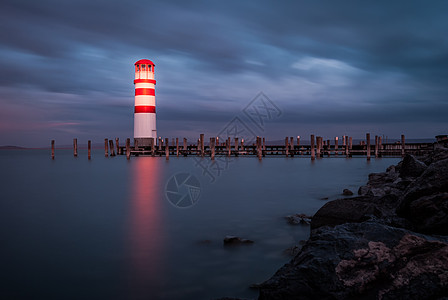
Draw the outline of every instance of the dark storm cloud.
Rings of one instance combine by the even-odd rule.
[[[189,129],[199,131],[209,127],[212,132],[240,112],[259,91],[263,91],[286,111],[279,123],[301,125],[314,123],[323,125],[340,124],[358,130],[365,124],[375,122],[411,130],[423,122],[438,129],[446,114],[447,104],[448,69],[447,2],[387,1],[363,2],[351,1],[119,1],[3,0],[0,5],[0,74],[1,108],[8,108],[9,115],[19,114],[21,105],[27,105],[29,95],[35,95],[33,106],[36,110],[46,112],[33,118],[36,123],[70,121],[71,126],[87,133],[108,127],[88,124],[112,123],[122,111],[121,128],[113,128],[125,136],[131,136],[133,92],[132,79],[134,62],[144,56],[156,62],[158,115],[163,135],[183,134],[181,127],[188,123]],[[3,120],[1,128],[19,128],[12,117],[9,125]]]

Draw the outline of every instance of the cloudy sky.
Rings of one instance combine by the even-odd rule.
[[[60,144],[68,143],[76,136],[82,143],[88,139],[99,142],[107,137],[124,139],[133,135],[133,64],[140,58],[150,58],[156,65],[156,91],[158,132],[159,136],[197,138],[200,132],[211,136],[221,131],[236,116],[257,134],[273,139],[281,139],[285,136],[307,136],[312,133],[326,137],[348,134],[356,138],[364,136],[366,132],[397,138],[402,132],[412,139],[448,133],[448,1],[438,1],[200,1],[38,0],[1,0],[0,5],[0,145],[44,146],[53,138]],[[266,121],[261,129],[246,119],[243,110],[262,91],[281,112],[278,117]]]

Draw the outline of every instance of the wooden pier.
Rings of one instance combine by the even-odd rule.
[[[189,143],[185,137],[180,144],[179,138],[172,138],[171,143],[168,138],[155,140],[151,138],[148,146],[139,146],[137,139],[131,146],[131,138],[126,139],[125,145],[120,145],[118,138],[104,140],[104,155],[109,158],[118,155],[126,155],[128,160],[132,156],[165,156],[167,161],[172,156],[177,157],[182,156],[186,157],[190,156],[209,157],[213,160],[217,157],[255,157],[261,160],[265,157],[273,156],[296,157],[306,157],[312,160],[330,157],[364,157],[368,160],[381,157],[402,157],[408,154],[422,156],[434,150],[437,145],[448,143],[448,138],[444,136],[437,136],[437,142],[431,143],[406,143],[405,136],[401,135],[401,140],[393,143],[384,143],[381,136],[375,136],[373,140],[368,132],[365,140],[361,140],[358,144],[353,144],[353,138],[348,136],[342,136],[342,143],[339,143],[339,137],[335,137],[333,142],[320,136],[310,135],[310,140],[308,144],[301,144],[301,137],[285,137],[284,144],[270,145],[264,137],[257,137],[249,143],[243,139],[229,137],[224,140],[217,137],[210,137],[209,142],[205,144],[205,135],[201,134],[195,143]],[[75,137],[73,141],[73,153],[75,157],[79,156],[78,149],[78,141]],[[51,158],[55,159],[55,141],[51,140]],[[91,159],[91,141],[88,140],[88,159]]]
[[[180,145],[178,139],[172,139],[171,145],[168,138],[159,140],[156,144],[154,140],[150,143],[152,146],[139,147],[138,145],[122,147],[117,151],[119,155],[136,156],[165,156],[167,160],[171,156],[192,156],[209,157],[213,160],[217,156],[237,157],[242,156],[252,156],[261,159],[268,156],[301,157],[310,157],[312,160],[327,157],[342,157],[365,156],[369,161],[371,157],[401,157],[407,154],[419,156],[425,155],[434,149],[434,143],[405,143],[404,134],[400,143],[383,143],[381,137],[376,136],[373,145],[371,145],[369,133],[366,136],[366,140],[357,145],[353,145],[353,138],[344,135],[342,145],[339,145],[337,137],[332,144],[329,140],[325,141],[322,137],[311,135],[309,144],[300,144],[300,136],[294,141],[294,137],[286,137],[284,145],[268,145],[265,138],[259,137],[249,144],[242,139],[236,138],[232,140],[228,137],[223,143],[216,137],[211,137],[208,144],[203,143],[205,139],[202,133],[197,142],[188,144],[187,139],[183,138],[183,145]]]

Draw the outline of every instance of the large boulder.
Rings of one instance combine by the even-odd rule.
[[[324,226],[329,226],[333,227],[337,225],[343,224],[348,222],[355,223],[363,222],[370,219],[374,216],[379,217],[381,213],[375,204],[371,202],[371,198],[367,197],[355,197],[357,198],[339,199],[328,202],[316,212],[311,221],[311,230]]]
[[[446,196],[448,192],[448,159],[433,162],[420,177],[419,177],[408,186],[405,193],[401,198],[397,211],[398,215],[406,218],[417,226],[422,232],[448,235],[448,226],[439,227],[443,224],[448,224],[448,200]]]
[[[325,227],[312,231],[311,236],[298,255],[276,272],[274,276],[260,285],[260,300],[291,299],[434,299],[448,294],[448,243],[444,239],[436,240],[432,237],[414,233],[404,229],[390,227],[376,222],[368,221],[361,223],[349,223],[337,226],[333,228]]]
[[[417,177],[419,176],[427,169],[427,165],[419,160],[414,157],[416,156],[410,155],[406,155],[403,159],[398,165],[400,176],[404,178],[411,177]]]

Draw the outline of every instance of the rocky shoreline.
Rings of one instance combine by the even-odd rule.
[[[419,158],[408,155],[395,166],[391,166],[383,173],[370,173],[368,183],[359,189],[357,197],[339,199],[328,202],[311,218],[301,214],[286,217],[289,224],[307,224],[311,220],[311,231],[309,239],[300,247],[289,249],[295,255],[293,259],[278,270],[269,280],[257,285],[260,300],[283,299],[448,299],[448,148],[436,148],[432,154]]]
[[[271,299],[447,299],[448,293],[448,148],[438,148],[430,155],[418,159],[412,156],[406,156],[397,166],[391,166],[383,173],[370,174],[367,185],[360,188],[358,192],[359,196],[331,201],[325,204],[312,218],[310,238],[292,260],[277,271],[273,277],[258,286],[260,300]]]

